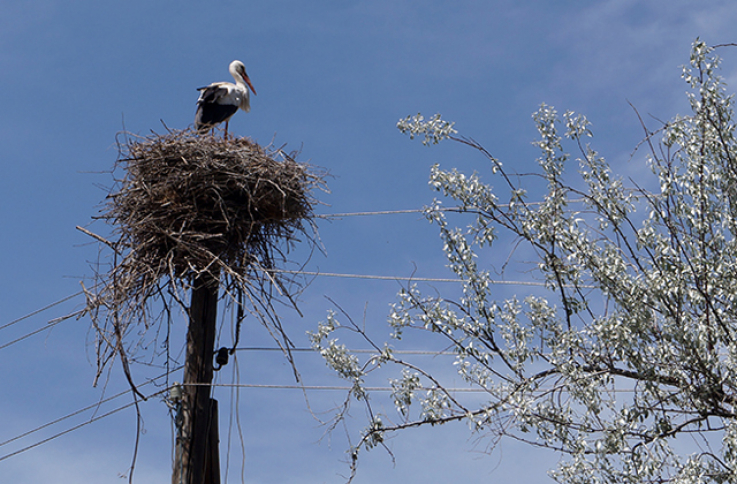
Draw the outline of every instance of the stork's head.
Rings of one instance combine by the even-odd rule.
[[[256,92],[246,72],[245,66],[242,62],[238,60],[234,60],[229,66],[229,71],[236,81],[243,80],[253,93],[255,96]]]

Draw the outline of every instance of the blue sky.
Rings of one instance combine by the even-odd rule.
[[[104,200],[117,154],[115,136],[123,130],[142,135],[190,125],[193,120],[197,87],[229,78],[227,66],[232,59],[242,59],[257,91],[250,114],[238,113],[229,125],[233,133],[302,152],[298,159],[328,169],[330,193],[318,193],[321,214],[422,208],[436,195],[426,187],[431,164],[480,172],[484,180],[495,183],[483,159],[451,142],[428,148],[398,133],[396,120],[420,112],[454,121],[460,134],[477,139],[507,166],[522,171],[534,169],[534,128],[530,115],[542,103],[585,113],[593,124],[593,145],[624,175],[643,173],[642,159],[628,160],[642,133],[628,100],[642,112],[663,119],[688,111],[679,67],[688,61],[689,46],[697,35],[710,44],[736,42],[737,6],[732,0],[700,2],[674,0],[634,1],[352,1],[79,2],[3,0],[0,18],[0,162],[5,173],[0,178],[0,327],[79,290],[79,281],[90,275],[99,248],[74,227],[89,224]],[[95,368],[89,319],[74,319],[0,350],[2,379],[0,443],[99,401],[103,385],[92,388]],[[308,411],[300,390],[243,388],[238,405],[245,445],[244,483],[341,482],[347,441],[342,428],[329,437]],[[442,482],[463,480],[544,483],[558,456],[507,443],[488,456],[486,444],[460,426],[410,432],[390,440],[396,463],[380,450],[365,455],[356,482]],[[307,271],[396,276],[448,277],[436,230],[415,213],[322,220],[318,227],[326,253],[312,256]],[[129,408],[0,462],[0,475],[10,483],[117,483],[129,467],[135,436],[135,413]],[[319,277],[301,294],[302,318],[285,308],[281,316],[298,346],[308,345],[304,332],[315,327],[331,306],[327,295],[381,337],[388,333],[384,322],[399,282]],[[142,484],[166,481],[170,474],[171,424],[162,401],[153,399],[142,404],[145,428],[140,445],[135,482]],[[278,353],[245,350],[238,355],[240,383],[292,385],[291,371]],[[82,307],[79,296],[0,331],[0,346],[45,325],[46,321]],[[96,415],[89,412],[0,447],[0,457],[84,422]],[[315,355],[300,354],[298,362],[307,385],[340,385]],[[220,386],[215,395],[221,402],[221,458],[225,467],[231,391]],[[321,413],[342,400],[342,392],[311,391],[312,410]],[[243,459],[237,437],[232,438],[228,482],[240,482]],[[724,76],[733,87],[737,82],[737,51],[724,50]],[[271,345],[263,329],[251,325],[244,334],[245,346]],[[126,389],[118,365],[107,378],[106,396]],[[128,395],[99,408],[96,416],[130,402]],[[352,433],[362,426],[363,413],[356,405]],[[221,384],[232,380],[232,364],[220,379]],[[108,229],[98,222],[90,228],[104,234]],[[133,376],[151,375],[151,369],[141,368]],[[499,294],[513,294],[515,288],[503,287]]]

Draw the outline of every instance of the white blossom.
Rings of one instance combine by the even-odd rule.
[[[635,181],[622,178],[585,140],[594,136],[584,115],[565,111],[561,120],[553,107],[544,104],[532,115],[540,137],[534,143],[540,152],[536,177],[526,177],[508,170],[485,149],[467,138],[453,139],[473,148],[491,163],[488,172],[467,174],[435,164],[431,167],[429,185],[440,196],[425,209],[425,218],[437,227],[448,268],[461,283],[461,291],[452,298],[413,284],[401,290],[387,315],[393,338],[403,339],[411,332],[426,332],[454,352],[455,380],[398,358],[384,346],[374,359],[387,369],[399,368],[399,377],[390,378],[392,400],[404,423],[392,425],[373,413],[360,445],[369,449],[382,442],[386,434],[406,427],[466,420],[471,431],[489,434],[494,444],[505,437],[553,449],[564,456],[550,475],[564,483],[661,483],[737,482],[737,220],[737,160],[733,100],[718,73],[720,59],[698,38],[683,72],[692,114],[676,116],[645,139],[646,154],[638,157],[651,171]],[[512,239],[515,250],[524,251],[525,276],[545,284],[520,297],[498,298],[489,263],[511,252],[502,242]],[[312,337],[313,343],[339,375],[361,385],[366,368],[331,335],[340,329],[331,314]],[[435,143],[456,133],[438,114],[426,122],[419,114],[397,123],[403,133],[424,136],[424,144]],[[459,397],[447,389],[459,379],[485,397]],[[569,145],[578,153],[572,170]],[[365,329],[357,331],[370,341]]]
[[[397,127],[402,133],[409,134],[411,140],[418,135],[424,135],[423,144],[436,144],[443,140],[448,138],[457,133],[453,127],[454,123],[450,123],[442,120],[439,114],[435,114],[427,122],[419,112],[416,116],[408,116],[398,121]]]

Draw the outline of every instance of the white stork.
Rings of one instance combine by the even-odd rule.
[[[199,88],[200,94],[198,99],[195,120],[195,129],[201,134],[214,127],[221,122],[225,121],[225,138],[228,133],[228,120],[236,113],[239,108],[247,112],[250,112],[250,99],[249,88],[255,95],[256,93],[246,72],[245,65],[241,61],[235,60],[229,65],[229,71],[237,83],[219,82]]]

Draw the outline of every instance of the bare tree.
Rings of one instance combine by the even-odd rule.
[[[336,421],[344,417],[353,398],[366,405],[370,422],[351,452],[353,477],[360,451],[381,444],[390,433],[414,427],[466,420],[473,431],[490,437],[492,444],[506,437],[551,449],[567,456],[551,474],[557,481],[572,483],[609,482],[737,482],[737,144],[734,137],[733,101],[717,72],[720,62],[713,49],[697,38],[682,76],[690,88],[691,115],[676,118],[652,131],[640,119],[646,136],[637,150],[644,151],[653,177],[627,181],[616,176],[607,162],[584,141],[592,134],[584,116],[566,111],[561,119],[553,108],[543,104],[533,117],[541,137],[534,144],[540,149],[539,172],[523,176],[508,169],[475,140],[457,136],[452,124],[436,116],[426,121],[419,115],[401,120],[397,126],[412,137],[423,136],[425,145],[449,139],[471,148],[490,162],[493,178],[503,186],[493,189],[477,176],[433,166],[429,184],[456,205],[448,210],[437,200],[425,210],[427,218],[439,228],[449,267],[462,283],[463,293],[453,298],[423,293],[416,284],[402,288],[388,318],[395,339],[411,331],[430,332],[455,353],[454,367],[467,384],[485,393],[483,399],[457,396],[440,373],[399,358],[388,344],[375,344],[364,328],[333,312],[311,337],[329,365],[354,385]],[[528,274],[544,282],[546,290],[495,301],[491,274],[480,262],[503,252],[495,244],[512,240],[536,259]],[[364,383],[369,374],[378,370],[399,372],[391,381],[397,414],[375,412],[375,399]],[[374,346],[376,353],[364,361],[336,341],[335,331],[354,331]],[[570,174],[571,158],[563,146],[570,143],[578,153],[578,173]],[[464,229],[452,225],[464,217],[472,220]]]

